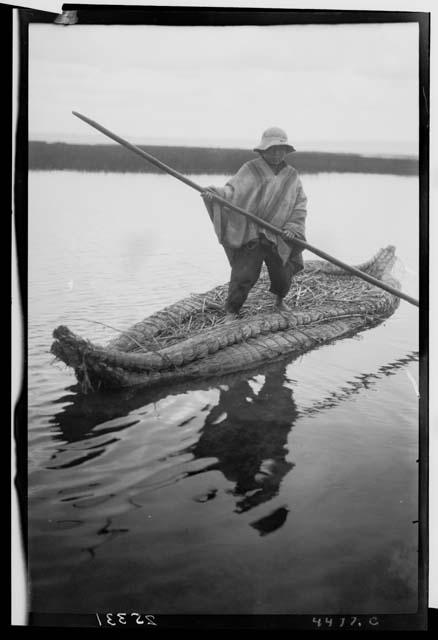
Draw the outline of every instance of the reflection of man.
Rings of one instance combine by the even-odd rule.
[[[236,511],[242,512],[268,501],[278,494],[282,479],[294,465],[286,460],[287,450],[286,446],[288,434],[296,416],[296,409],[291,390],[285,386],[286,379],[286,364],[278,363],[266,370],[263,386],[257,394],[245,378],[225,390],[221,390],[219,402],[211,411],[207,417],[199,439],[191,450],[196,458],[216,457],[218,462],[209,467],[220,470],[228,480],[235,482],[233,494],[243,497],[237,502]]]

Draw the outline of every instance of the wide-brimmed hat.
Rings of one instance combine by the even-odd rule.
[[[287,147],[288,153],[296,151],[294,147],[288,143],[287,135],[285,131],[278,127],[272,127],[263,132],[260,144],[254,148],[254,151],[265,151],[269,148],[273,146],[280,146]]]

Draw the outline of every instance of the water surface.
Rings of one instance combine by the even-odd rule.
[[[409,613],[417,609],[418,311],[403,301],[395,314],[380,326],[351,338],[248,372],[157,391],[135,389],[84,397],[78,392],[72,372],[50,356],[51,332],[60,323],[101,344],[129,325],[189,293],[203,291],[228,279],[228,265],[198,194],[167,176],[128,174],[90,174],[70,172],[30,172],[29,179],[29,537],[31,609],[38,612],[146,611],[150,613]],[[418,296],[418,183],[416,177],[322,174],[302,177],[309,198],[308,241],[347,262],[359,263],[387,244],[397,245],[397,274],[409,294]],[[201,184],[223,184],[225,176],[195,176]]]

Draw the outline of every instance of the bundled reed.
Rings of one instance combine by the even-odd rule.
[[[342,275],[335,276],[323,273],[316,269],[303,271],[295,276],[285,301],[293,311],[318,310],[333,304],[348,305],[369,300],[374,303],[386,296],[384,292],[354,276]],[[167,326],[152,338],[137,339],[137,346],[131,351],[156,351],[175,344],[190,337],[191,338],[224,324],[225,318],[225,305],[228,289],[228,284],[222,284],[209,291],[205,296],[202,307],[195,310],[187,316],[169,317]],[[251,291],[238,317],[248,319],[273,311],[274,296],[269,293],[269,277],[265,266],[259,281]],[[363,316],[368,314],[364,311]]]

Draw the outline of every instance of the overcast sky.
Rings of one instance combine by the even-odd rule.
[[[243,27],[82,26],[66,27],[33,23],[29,29],[29,139],[107,142],[105,138],[71,115],[75,109],[136,143],[155,143],[255,147],[263,130],[270,126],[284,127],[296,149],[346,150],[383,153],[415,153],[418,145],[418,28],[416,24]]]

